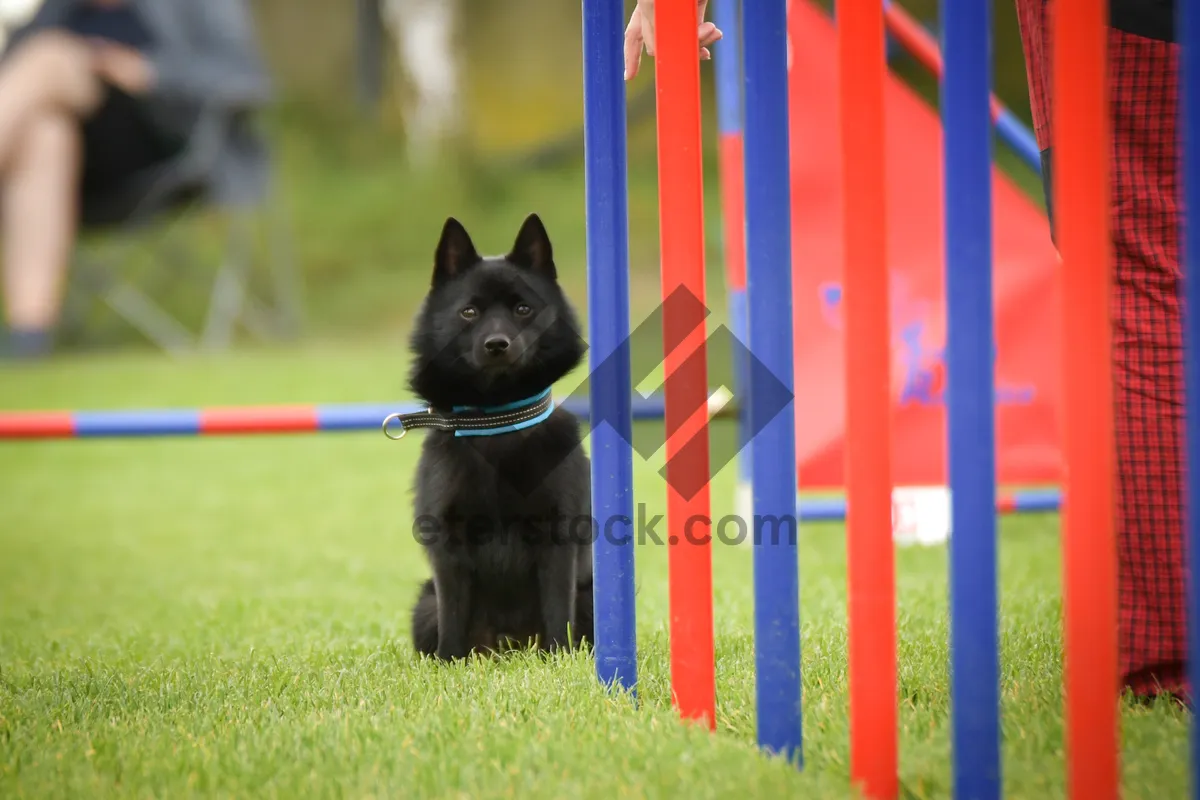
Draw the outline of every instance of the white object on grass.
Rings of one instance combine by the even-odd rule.
[[[950,496],[948,488],[944,486],[912,486],[908,487],[897,487],[893,490],[892,517],[893,539],[898,546],[923,545],[934,545],[946,543],[951,535]]]

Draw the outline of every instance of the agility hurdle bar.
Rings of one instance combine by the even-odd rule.
[[[363,431],[378,431],[390,414],[418,412],[426,408],[422,403],[385,403],[213,407],[194,409],[181,408],[98,411],[34,411],[0,412],[0,440],[68,438],[102,438],[243,435]],[[627,409],[631,419],[656,420],[663,418],[663,401],[659,398],[634,398],[627,394],[620,405]],[[734,416],[737,410],[727,403],[728,394],[718,389],[708,399],[708,411],[713,418]],[[569,398],[561,406],[585,421],[592,415],[589,404]],[[600,421],[612,419],[602,415]]]
[[[424,406],[414,403],[392,404],[390,403],[264,406],[74,411],[34,411],[0,412],[0,441],[63,439],[171,438],[365,432],[378,432],[390,414],[419,412]],[[1026,490],[1003,495],[997,501],[997,513],[1039,513],[1059,510],[1060,496],[1058,490]],[[839,521],[845,518],[846,500],[842,497],[797,498],[797,514],[805,521]],[[629,404],[632,421],[662,420],[664,407],[660,399],[636,397]],[[715,391],[709,402],[711,419],[729,418],[741,413]],[[567,399],[561,406],[586,422],[590,418],[589,404]],[[592,457],[594,461],[600,449],[593,438]]]

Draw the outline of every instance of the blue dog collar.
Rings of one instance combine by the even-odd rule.
[[[533,397],[498,406],[486,407],[456,406],[452,408],[456,418],[463,419],[455,426],[455,436],[489,436],[512,432],[530,427],[544,421],[552,414],[554,407],[551,389],[547,389]],[[465,417],[471,417],[471,424],[466,424]]]
[[[432,428],[448,432],[453,431],[456,437],[475,436],[492,436],[523,430],[545,421],[553,412],[554,406],[551,389],[547,389],[535,396],[499,406],[454,406],[450,413],[439,412],[431,407],[423,411],[406,414],[391,414],[383,421],[384,434],[393,439],[403,438],[407,430],[414,428]],[[395,434],[389,430],[389,425],[394,422],[399,423],[399,432]]]

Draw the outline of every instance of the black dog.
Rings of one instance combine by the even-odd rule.
[[[430,406],[428,413],[409,415],[404,428],[428,427],[415,479],[416,532],[426,546],[434,577],[421,588],[411,619],[415,650],[447,660],[536,643],[542,651],[593,641],[590,469],[575,416],[551,405],[550,386],[577,366],[585,351],[574,312],[558,285],[550,241],[539,217],[530,214],[522,226],[509,255],[481,258],[463,226],[452,218],[446,221],[436,252],[431,289],[416,320],[411,345],[415,360],[410,386]]]

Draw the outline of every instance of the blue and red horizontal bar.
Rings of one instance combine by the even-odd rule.
[[[1060,510],[1061,494],[1058,489],[1043,489],[1001,493],[997,499],[997,512],[1002,514],[1054,512]],[[846,506],[845,498],[839,497],[798,499],[798,512],[800,522],[841,521],[845,520]]]
[[[338,432],[382,430],[382,422],[389,414],[419,411],[424,406],[409,402],[396,404],[363,403],[359,404],[295,405],[99,411],[34,411],[0,412],[0,440],[24,440],[78,438],[137,438]],[[998,513],[1031,513],[1059,511],[1061,497],[1058,489],[1016,491],[1000,495],[997,506]],[[797,513],[801,521],[840,521],[845,519],[845,498],[798,499]],[[659,420],[663,418],[663,399],[656,397],[633,399],[634,420]],[[589,415],[588,403],[571,398],[561,405],[586,422]],[[715,417],[734,416],[738,411],[731,402],[713,410]]]
[[[422,404],[407,402],[392,404],[367,403],[359,404],[294,405],[98,411],[34,411],[0,412],[0,440],[63,438],[101,438],[303,433],[346,431],[380,430],[384,419],[392,413],[411,413],[424,409]],[[637,398],[633,402],[633,419],[663,419],[663,401],[660,397]],[[584,420],[590,415],[587,401],[572,398],[564,401],[562,407]],[[729,406],[716,411],[713,416],[722,417],[736,412]]]

